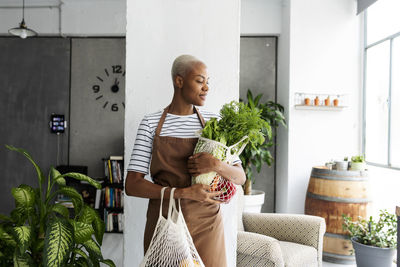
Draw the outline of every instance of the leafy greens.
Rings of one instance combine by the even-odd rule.
[[[261,111],[255,107],[250,107],[241,102],[233,101],[224,105],[220,111],[221,119],[213,118],[208,121],[202,131],[202,137],[217,141],[227,146],[232,146],[241,140],[244,136],[248,136],[249,144],[254,147],[263,144],[266,136],[270,139],[272,135],[271,127],[270,124],[261,118]]]

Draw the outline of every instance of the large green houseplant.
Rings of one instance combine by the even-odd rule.
[[[79,173],[67,173],[62,175],[55,168],[51,167],[47,179],[40,168],[25,150],[11,146],[5,146],[10,150],[19,152],[27,158],[33,165],[36,171],[38,180],[38,189],[24,184],[12,189],[12,194],[15,200],[16,208],[11,212],[10,216],[0,215],[0,266],[47,266],[51,267],[66,266],[99,266],[101,262],[110,266],[115,266],[111,260],[102,258],[101,247],[105,226],[96,211],[84,203],[81,195],[72,187],[67,186],[64,176],[87,182],[100,190],[101,186],[98,182],[87,176]],[[59,193],[70,197],[74,207],[71,211],[60,203],[54,203],[54,199]]]
[[[347,231],[351,239],[355,253],[357,265],[359,267],[374,267],[378,266],[383,267],[391,267],[397,244],[397,219],[395,214],[391,214],[385,210],[381,210],[377,221],[375,221],[371,215],[368,220],[359,217],[357,221],[352,221],[352,218],[343,214],[343,229]]]
[[[263,164],[265,163],[269,166],[271,166],[274,160],[270,150],[274,145],[274,138],[275,132],[270,129],[275,129],[280,125],[286,126],[285,118],[283,114],[284,110],[283,106],[273,101],[268,101],[264,103],[261,102],[262,94],[258,94],[255,98],[250,89],[247,92],[247,102],[244,102],[251,108],[258,108],[261,112],[261,117],[269,124],[270,128],[264,128],[263,131],[267,137],[263,144],[256,144],[252,146],[246,146],[240,157],[247,177],[243,192],[247,195],[251,194],[252,188],[252,184],[254,180],[253,176],[252,166],[256,166],[256,171],[259,173]]]

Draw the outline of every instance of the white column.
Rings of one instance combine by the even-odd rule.
[[[222,105],[232,100],[238,100],[239,93],[240,0],[199,0],[185,1],[181,0],[161,1],[150,0],[145,1],[133,0],[128,1],[127,25],[126,98],[125,133],[125,158],[129,161],[138,125],[145,114],[156,111],[166,106],[172,99],[173,90],[170,74],[171,62],[180,54],[191,54],[201,59],[208,65],[210,78],[210,90],[205,108],[211,111],[218,112]],[[125,197],[124,261],[124,266],[137,266],[143,257],[143,236],[147,206],[147,200],[130,197]],[[236,236],[234,223],[230,223],[230,219],[224,219],[227,221],[226,234],[230,244],[226,246],[231,249],[228,253],[229,267],[234,267],[236,258]],[[232,214],[224,213],[230,218]]]

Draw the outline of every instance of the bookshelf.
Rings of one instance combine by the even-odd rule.
[[[123,211],[124,203],[123,204],[124,196],[123,165],[123,156],[110,156],[109,158],[103,159],[104,165],[104,180],[102,188],[101,197],[100,209],[105,223],[105,232],[110,233],[123,233],[124,209]]]

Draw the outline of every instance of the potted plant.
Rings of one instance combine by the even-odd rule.
[[[352,156],[351,159],[351,168],[349,169],[356,171],[364,171],[366,168],[365,157],[362,155],[358,155],[356,156]]]
[[[273,161],[273,156],[271,155],[270,148],[274,146],[274,134],[265,134],[272,137],[265,139],[264,143],[246,147],[240,156],[246,175],[247,179],[244,188],[244,192],[246,196],[252,194],[252,184],[254,181],[253,175],[252,166],[256,166],[256,171],[259,173],[263,164],[265,163],[269,166],[271,166]],[[286,123],[284,115],[283,116],[284,109],[281,105],[272,101],[269,101],[265,103],[260,102],[262,95],[263,94],[259,94],[254,98],[251,90],[248,90],[247,95],[247,105],[252,108],[258,108],[261,112],[261,116],[271,127],[273,129],[279,126],[280,124],[286,127]],[[262,129],[266,132],[271,129]]]
[[[110,266],[115,266],[111,260],[103,258],[100,247],[105,229],[105,225],[95,210],[84,203],[82,197],[75,188],[67,186],[64,176],[87,182],[100,190],[101,184],[86,175],[71,172],[62,175],[55,168],[51,167],[47,179],[40,168],[25,150],[6,145],[8,149],[21,153],[32,163],[36,171],[38,180],[38,188],[34,188],[28,185],[22,184],[12,189],[12,194],[15,200],[16,208],[11,212],[10,216],[0,215],[0,266],[7,266],[99,266],[100,262]],[[54,203],[54,199],[59,193],[71,198],[74,208],[68,209],[60,203]]]
[[[389,213],[385,210],[381,210],[377,221],[373,220],[371,215],[368,221],[360,217],[357,221],[352,221],[352,218],[342,214],[343,220],[343,229],[349,232],[355,253],[357,266],[360,267],[391,267],[397,244],[396,240],[397,236],[397,219],[395,215]]]

